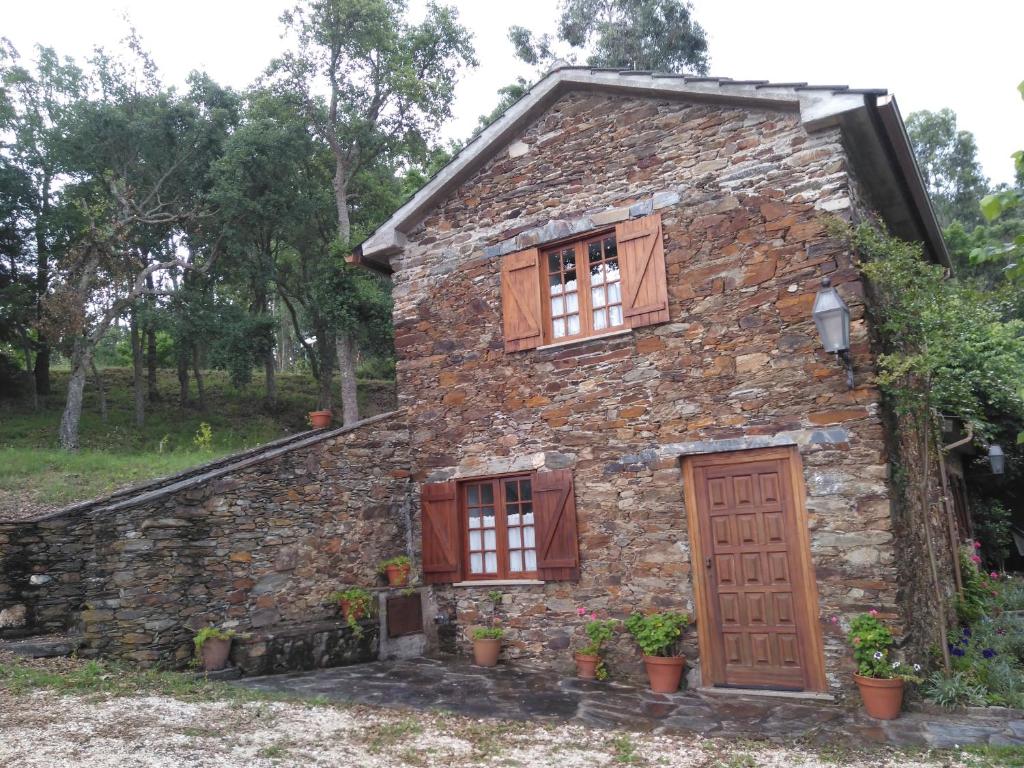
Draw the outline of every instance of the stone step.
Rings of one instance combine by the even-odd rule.
[[[13,640],[0,641],[0,650],[5,650],[25,657],[36,658],[66,657],[72,655],[83,645],[84,641],[82,637],[70,635],[48,635],[44,636],[34,636]]]

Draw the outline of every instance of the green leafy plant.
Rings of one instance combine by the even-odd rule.
[[[504,637],[504,630],[500,627],[475,627],[472,631],[471,636],[473,640],[494,639],[499,640]]]
[[[213,431],[211,425],[205,422],[201,422],[193,438],[193,442],[197,449],[204,451],[208,451],[212,449]]]
[[[502,604],[504,596],[502,592],[497,590],[492,590],[487,593],[487,599],[491,602],[492,606],[496,609]]]
[[[348,603],[344,616],[347,625],[356,637],[361,637],[363,633],[361,626],[358,622],[360,618],[366,617],[370,614],[373,598],[372,594],[366,589],[359,587],[350,587],[350,588],[333,592],[327,597],[327,602],[338,603],[344,601]]]
[[[411,566],[411,561],[408,555],[400,555],[381,561],[378,565],[378,572],[383,573],[390,567],[407,568]]]
[[[207,626],[197,632],[194,638],[194,644],[197,652],[201,652],[203,645],[210,640],[230,640],[235,637],[237,633],[233,630],[228,629],[226,630],[213,626]]]
[[[598,619],[596,612],[590,612],[588,621],[582,627],[587,640],[583,645],[579,646],[576,652],[581,655],[599,657],[595,670],[597,680],[606,680],[609,675],[607,667],[601,653],[604,645],[612,639],[615,629],[621,623],[613,619]],[[587,615],[586,609],[581,607],[578,611],[578,615],[583,616]]]
[[[959,555],[961,578],[963,585],[962,593],[955,601],[956,614],[961,623],[968,626],[980,620],[986,613],[989,603],[996,594],[990,579],[980,568],[981,559],[977,552],[981,545],[976,542],[973,546],[961,548]]]
[[[633,613],[625,622],[625,626],[640,647],[643,654],[647,656],[670,657],[679,655],[679,647],[683,630],[689,625],[689,616],[683,613],[666,612],[647,614]]]
[[[847,641],[852,650],[859,674],[864,677],[883,679],[900,679],[910,682],[921,682],[917,674],[920,670],[919,666],[908,667],[898,660],[890,660],[890,652],[895,640],[891,632],[877,617],[877,611],[873,611],[857,616],[850,623]]]
[[[952,708],[958,706],[984,706],[986,702],[985,691],[984,687],[971,682],[964,672],[955,672],[948,677],[939,672],[935,672],[927,679],[922,687],[922,693],[928,701],[946,708]]]

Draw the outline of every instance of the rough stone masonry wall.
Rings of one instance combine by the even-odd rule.
[[[579,635],[578,604],[622,617],[635,609],[692,609],[691,564],[679,454],[717,440],[736,440],[736,446],[775,442],[800,444],[830,686],[849,685],[847,653],[831,616],[847,617],[873,606],[897,616],[897,585],[885,441],[864,322],[861,282],[847,252],[823,232],[823,215],[851,209],[845,158],[837,130],[808,135],[795,113],[576,92],[563,98],[466,182],[413,232],[398,265],[394,292],[400,404],[409,411],[416,480],[469,476],[529,467],[572,465],[576,484],[582,570],[579,582],[508,588],[498,614],[510,630],[508,653],[568,671],[570,637]],[[511,354],[503,352],[498,257],[503,241],[539,227],[563,232],[585,217],[596,225],[618,216],[609,209],[661,200],[672,322],[601,340]],[[849,391],[834,359],[822,352],[809,312],[821,277],[828,274],[852,307],[857,388]],[[437,597],[465,627],[490,610],[483,588],[441,587]],[[615,675],[638,674],[639,658],[623,636],[609,658]],[[697,655],[693,632],[688,657]]]
[[[37,522],[0,524],[0,606],[17,599],[29,606],[30,631],[81,630],[86,642],[85,653],[115,656],[143,663],[184,663],[191,655],[193,630],[214,622],[252,635],[245,651],[250,668],[259,668],[259,657],[277,634],[287,634],[297,626],[338,618],[336,608],[325,604],[325,595],[342,584],[376,584],[376,565],[382,559],[408,551],[409,478],[408,427],[402,416],[383,416],[302,447],[285,450],[270,458],[138,504],[128,503],[51,517]],[[48,580],[35,587],[27,582],[33,573]]]

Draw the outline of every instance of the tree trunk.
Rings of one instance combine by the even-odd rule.
[[[334,358],[335,354],[330,333],[324,329],[317,333],[315,341],[319,360],[318,370],[319,398],[319,408],[323,410],[330,410],[333,406],[333,386]]]
[[[275,407],[277,403],[277,388],[274,349],[269,349],[265,354],[264,358],[265,380],[265,397],[267,406],[271,408]]]
[[[179,406],[183,408],[187,407],[189,396],[189,375],[188,356],[182,351],[178,353],[177,362],[177,371],[179,386]]]
[[[347,207],[347,168],[341,156],[336,156],[336,168],[333,183],[333,187],[335,194],[339,238],[343,247],[347,248],[351,233],[350,217]]]
[[[32,346],[26,331],[22,327],[21,334],[21,338],[23,349],[23,353],[25,360],[25,373],[26,381],[32,377]],[[33,379],[31,388],[32,392],[32,405],[33,411],[38,411],[39,407],[39,395]]]
[[[337,338],[336,347],[340,380],[341,397],[343,414],[343,425],[347,426],[359,421],[359,413],[355,364],[355,342],[351,335],[346,333],[341,333]]]
[[[35,298],[36,319],[39,323],[43,317],[43,301],[48,291],[49,273],[48,249],[46,239],[46,220],[49,212],[50,178],[49,172],[45,172],[42,181],[39,210],[35,226],[36,252],[36,273]],[[50,395],[50,349],[47,338],[41,331],[38,335],[38,343],[34,371],[36,395]]]
[[[136,310],[132,309],[130,320],[130,336],[133,370],[133,385],[135,422],[137,427],[143,427],[145,422],[144,364],[143,357],[142,342]]]
[[[93,358],[90,363],[91,370],[97,388],[101,420],[104,424],[108,422],[108,410],[105,386],[104,381],[95,363]]]
[[[69,379],[66,403],[59,429],[59,438],[62,449],[69,451],[77,451],[79,447],[79,431],[83,401],[83,395],[87,371],[91,365],[92,357],[92,350],[88,348],[86,340],[80,337],[75,339],[71,360],[71,374]]]
[[[193,347],[193,373],[196,381],[198,396],[199,410],[205,412],[207,406],[203,376],[201,371],[200,362],[200,356],[198,346]]]
[[[160,398],[157,375],[157,344],[153,313],[156,307],[156,298],[150,295],[149,300],[150,311],[145,330],[146,338],[147,390],[149,403],[156,403]],[[147,289],[151,291],[155,288],[152,275],[147,275]]]

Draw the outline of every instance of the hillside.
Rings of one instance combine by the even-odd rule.
[[[107,493],[117,488],[177,472],[221,456],[308,429],[306,414],[316,403],[316,384],[309,375],[285,374],[279,375],[279,401],[275,410],[264,407],[262,387],[255,383],[241,390],[231,387],[224,372],[206,372],[207,408],[201,412],[195,404],[180,409],[177,398],[178,382],[174,371],[162,370],[159,376],[160,402],[147,404],[146,424],[141,430],[134,425],[130,369],[105,369],[109,415],[105,423],[101,418],[96,387],[87,386],[81,428],[81,449],[76,455],[63,452],[58,447],[57,430],[62,412],[67,373],[53,372],[54,393],[35,412],[28,401],[0,401],[0,518],[27,516]],[[359,390],[362,417],[387,411],[394,407],[394,384],[386,381],[362,381]],[[201,423],[210,426],[210,439],[206,445],[196,439]]]

